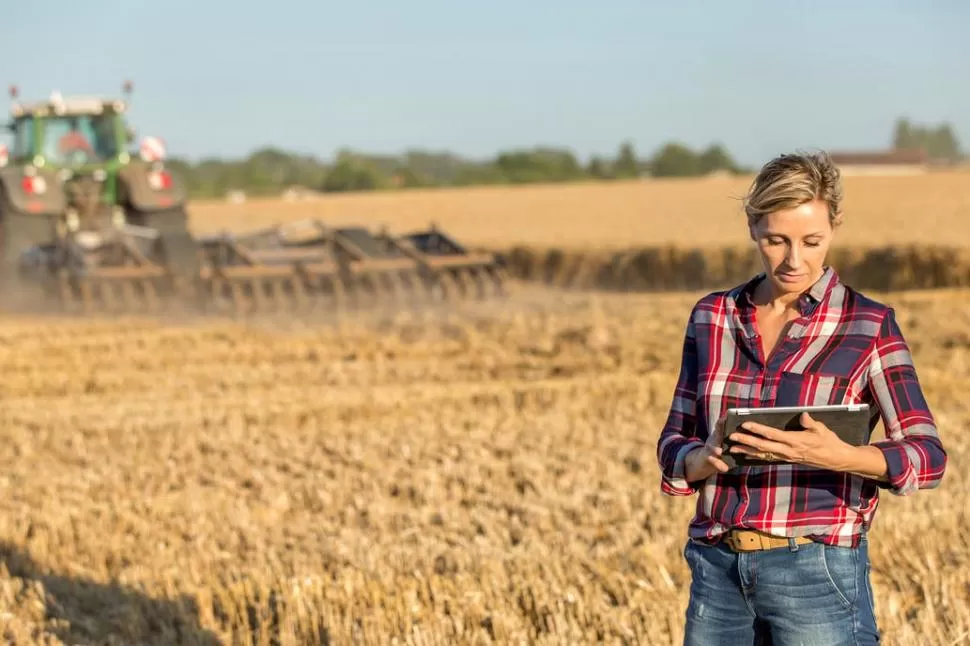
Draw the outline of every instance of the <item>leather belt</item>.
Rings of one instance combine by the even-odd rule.
[[[769,535],[755,530],[730,530],[721,538],[732,551],[739,552],[746,552],[768,550],[785,547],[789,547],[790,542],[788,538]],[[794,542],[798,545],[812,544],[812,539],[805,537],[795,537]]]

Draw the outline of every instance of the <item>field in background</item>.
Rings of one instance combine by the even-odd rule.
[[[308,217],[319,218],[330,224],[386,225],[393,234],[427,226],[433,220],[467,244],[502,249],[518,245],[586,251],[672,244],[689,247],[718,247],[748,244],[741,203],[751,177],[706,179],[655,179],[629,182],[507,187],[486,187],[333,195],[291,204],[280,199],[254,199],[239,205],[221,201],[195,202],[189,207],[193,230],[204,234],[222,229],[239,230]],[[845,221],[838,244],[864,247],[905,244],[932,244],[970,246],[970,173],[956,171],[914,176],[887,177],[865,176],[845,177]]]
[[[682,550],[693,499],[663,497],[659,491],[654,446],[670,400],[684,322],[695,294],[637,296],[571,294],[560,303],[527,288],[503,306],[387,320],[348,318],[337,327],[241,326],[215,321],[174,326],[142,321],[0,320],[0,457],[0,631],[11,644],[394,644],[575,643],[676,644],[680,638],[688,585]],[[912,646],[966,643],[970,632],[970,483],[964,466],[969,458],[970,318],[963,294],[893,295],[952,461],[941,488],[902,499],[884,496],[872,538],[873,581],[886,644]]]

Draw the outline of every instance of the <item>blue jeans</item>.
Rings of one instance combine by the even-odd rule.
[[[870,578],[868,543],[865,537],[858,548],[834,547],[816,543],[762,551],[735,553],[723,543],[708,545],[690,540],[683,551],[692,575],[686,621],[685,646],[855,646],[879,643]]]

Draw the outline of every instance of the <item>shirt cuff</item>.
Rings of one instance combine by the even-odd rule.
[[[881,440],[871,443],[883,453],[888,467],[888,483],[880,481],[876,482],[880,488],[885,489],[896,495],[907,495],[914,492],[919,488],[913,467],[907,455],[905,444],[891,440]]]
[[[696,448],[703,447],[705,443],[697,438],[691,438],[680,447],[676,453],[670,476],[661,474],[661,489],[664,494],[676,496],[688,496],[698,491],[699,486],[688,482],[685,477],[685,460],[688,453]]]

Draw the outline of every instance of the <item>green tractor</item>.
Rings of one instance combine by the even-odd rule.
[[[104,98],[65,98],[55,91],[46,102],[18,103],[16,88],[11,86],[12,145],[0,148],[0,307],[30,299],[53,296],[63,303],[143,299],[156,300],[176,291],[180,283],[195,280],[198,273],[198,248],[188,229],[185,188],[180,178],[165,167],[163,142],[153,137],[144,137],[137,151],[130,150],[135,138],[125,120],[128,100]],[[131,91],[130,83],[124,84],[126,95]]]
[[[188,228],[185,185],[166,165],[162,141],[145,136],[135,152],[129,150],[135,139],[125,120],[127,100],[96,98],[64,98],[55,92],[48,100],[30,104],[18,103],[12,90],[12,147],[0,146],[0,309],[37,304],[38,297],[62,311],[123,313],[177,309],[243,314],[321,306],[332,310],[355,304],[486,297],[504,292],[505,270],[494,255],[472,252],[435,227],[400,237],[375,236],[362,227],[332,228],[318,221],[292,223],[247,233],[223,233],[194,239]]]

